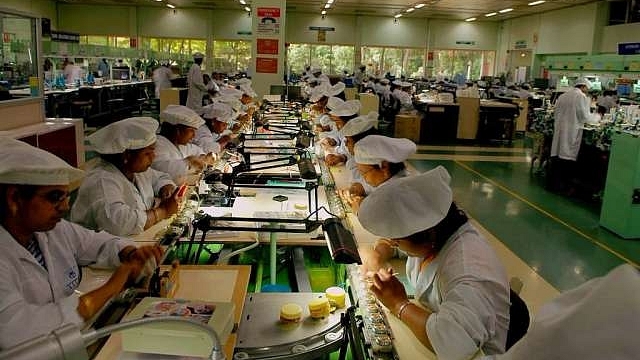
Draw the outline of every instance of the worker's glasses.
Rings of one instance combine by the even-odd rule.
[[[70,195],[70,193],[66,191],[58,190],[53,190],[43,193],[37,193],[35,194],[43,198],[52,205],[54,206],[58,206],[68,199],[69,199]]]

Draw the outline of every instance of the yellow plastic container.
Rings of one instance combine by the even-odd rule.
[[[325,290],[325,294],[331,305],[337,308],[344,308],[346,303],[346,294],[343,288],[337,287],[330,287]]]

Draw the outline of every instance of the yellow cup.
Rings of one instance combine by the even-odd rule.
[[[346,294],[343,288],[337,287],[330,287],[325,290],[325,294],[331,304],[337,308],[341,308],[345,307],[346,298]]]

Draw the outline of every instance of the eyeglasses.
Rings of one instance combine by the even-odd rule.
[[[48,202],[54,206],[58,206],[68,199],[69,199],[70,195],[70,193],[66,191],[58,190],[53,190],[43,193],[36,193],[36,195],[40,196],[46,200]]]

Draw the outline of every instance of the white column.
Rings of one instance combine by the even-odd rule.
[[[258,94],[260,98],[264,95],[269,93],[271,85],[280,85],[284,83],[285,65],[285,34],[286,0],[253,0],[252,5],[252,63],[250,69],[252,77],[252,87]]]

